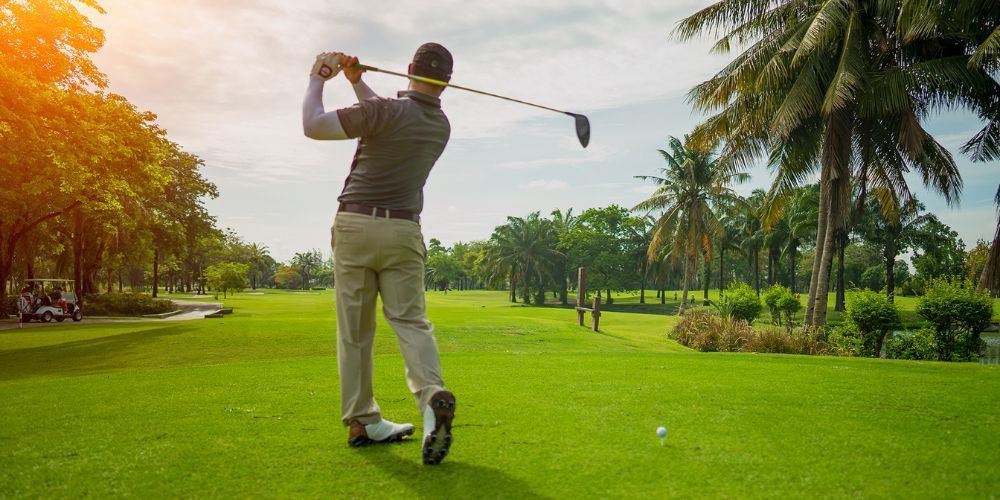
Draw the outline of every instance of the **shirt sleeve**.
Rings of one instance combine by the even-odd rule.
[[[379,97],[374,97],[362,101],[349,107],[338,109],[337,113],[343,129],[348,137],[353,138],[378,135],[384,126],[390,113],[391,100]]]

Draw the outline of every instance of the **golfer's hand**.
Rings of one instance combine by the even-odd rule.
[[[318,55],[310,73],[311,76],[315,76],[327,81],[337,76],[341,69],[341,62],[344,56],[341,52],[325,52]]]
[[[344,55],[342,61],[342,67],[346,78],[353,84],[357,84],[361,79],[361,77],[365,70],[355,67],[360,64],[358,57]]]

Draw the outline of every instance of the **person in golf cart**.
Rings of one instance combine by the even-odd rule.
[[[384,420],[373,396],[373,354],[377,297],[381,295],[384,316],[397,335],[406,365],[406,380],[424,420],[422,455],[424,464],[438,464],[449,452],[455,404],[454,394],[445,390],[433,326],[427,318],[423,285],[426,251],[419,221],[423,205],[423,185],[450,138],[450,123],[441,108],[442,86],[411,79],[408,90],[399,92],[396,99],[378,97],[361,79],[363,71],[357,58],[333,51],[317,56],[303,106],[303,127],[306,137],[319,140],[359,139],[356,153],[339,199],[339,209],[330,233],[336,268],[337,350],[341,389],[341,419],[349,429],[348,444],[354,447],[401,440],[414,432],[413,424],[399,424]],[[407,73],[446,82],[451,78],[453,60],[449,51],[437,43],[426,43],[418,48]],[[360,102],[351,106],[326,113],[322,94],[325,82],[337,76],[342,69]]]
[[[63,296],[63,290],[61,287],[57,287],[48,295],[49,299],[49,304],[54,307],[60,307],[63,311],[64,314],[68,314],[68,303]]]

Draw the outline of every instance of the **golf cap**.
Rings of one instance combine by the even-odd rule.
[[[447,82],[451,77],[453,66],[453,59],[451,54],[446,48],[439,44],[435,43],[425,43],[418,48],[412,60],[413,70],[414,74]]]

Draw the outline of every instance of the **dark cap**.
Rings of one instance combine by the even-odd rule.
[[[453,59],[451,54],[446,48],[439,44],[435,43],[425,43],[418,48],[413,58],[412,62],[413,74],[448,82],[451,77],[453,66]]]

